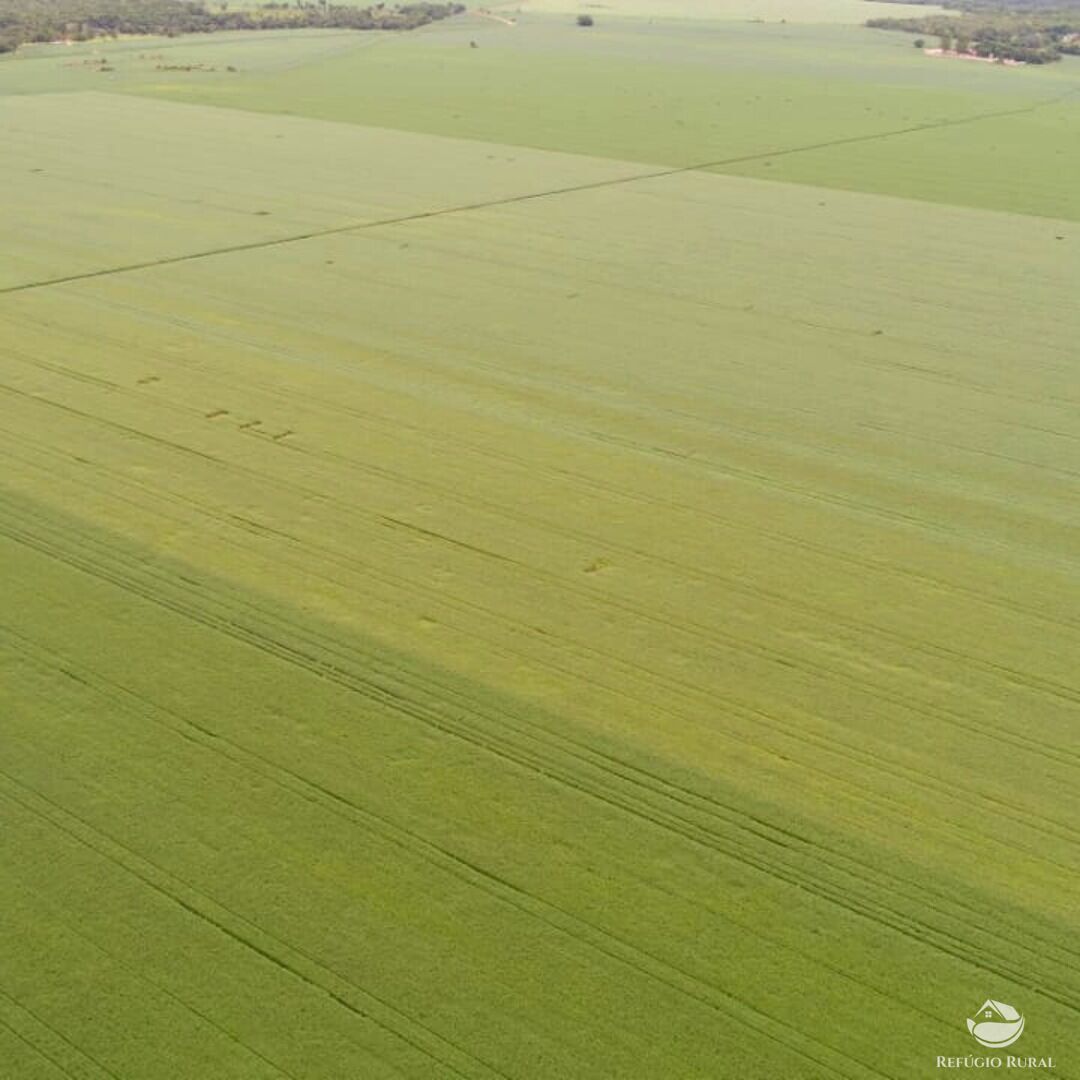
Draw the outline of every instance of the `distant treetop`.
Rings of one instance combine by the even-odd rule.
[[[15,50],[20,44],[77,40],[130,34],[175,36],[181,34],[236,30],[259,30],[316,27],[367,30],[407,30],[465,11],[464,5],[456,2],[415,2],[389,7],[382,3],[366,8],[334,3],[329,0],[270,0],[262,6],[239,10],[228,10],[228,3],[218,4],[219,10],[210,11],[201,0],[0,0],[0,53]]]
[[[941,0],[941,4],[959,13],[894,18],[890,17],[869,19],[867,23],[869,27],[935,36],[940,40],[942,48],[990,59],[1018,61],[1039,64],[1060,60],[1063,54],[1080,54],[1080,0]],[[938,0],[877,0],[882,3],[912,2],[925,5]]]

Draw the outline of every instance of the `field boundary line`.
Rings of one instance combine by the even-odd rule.
[[[539,199],[600,189],[699,172],[712,172],[725,167],[823,149],[886,139],[926,131],[959,126],[984,120],[1031,113],[1066,101],[1080,91],[1070,90],[1064,94],[1019,108],[982,113],[960,118],[934,121],[893,130],[838,139],[688,165],[662,168],[640,173],[508,196],[479,202],[419,211],[394,217],[356,222],[279,237],[236,244],[201,251],[2,287],[0,295],[8,295],[104,277],[190,262],[217,256],[271,248],[320,238],[526,202]]]

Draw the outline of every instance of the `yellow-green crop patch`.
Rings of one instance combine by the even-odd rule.
[[[1075,285],[1080,251],[1072,222],[612,161],[161,102],[65,95],[14,102],[51,169],[143,198],[219,193],[223,246],[241,247],[233,204],[265,195],[298,227],[359,216],[367,227],[126,270],[100,238],[101,205],[69,218],[72,242],[100,255],[96,277],[0,292],[0,688],[1,1011],[12,1061],[29,1077],[567,1080],[909,1080],[974,1047],[963,1022],[988,994],[1024,1010],[1026,1053],[1052,1055],[1067,1078],[1077,1057],[1076,858],[1079,567]],[[40,244],[59,268],[47,193],[3,255]],[[104,108],[125,136],[94,156],[79,123]],[[175,233],[148,227],[141,243],[176,250]]]

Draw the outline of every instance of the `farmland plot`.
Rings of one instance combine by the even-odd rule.
[[[596,26],[582,32],[570,17],[524,13],[511,27],[476,16],[428,27],[420,34],[355,44],[282,70],[236,51],[240,74],[159,75],[144,71],[124,53],[113,59],[115,88],[143,96],[398,129],[677,167],[709,167],[715,171],[1074,220],[1080,219],[1080,196],[1074,179],[1080,167],[1080,61],[1007,70],[996,65],[943,63],[912,49],[910,38],[855,25],[600,17]],[[103,87],[98,75],[86,73],[77,89]],[[201,42],[171,46],[202,57]]]
[[[18,262],[30,236],[45,236],[51,189],[29,185],[0,304],[2,763],[3,1043],[26,1076],[161,1077],[868,1078],[931,1075],[935,1055],[969,1051],[963,1019],[988,994],[1024,1005],[1031,1043],[1076,1077],[1076,939],[1077,473],[1074,285],[1080,261],[1066,222],[707,174],[656,175],[653,167],[295,119],[79,95],[15,102],[61,176],[84,154],[100,188],[131,186],[181,222],[187,186],[226,205],[215,254],[124,270],[130,251],[100,242],[113,202],[92,196],[75,235],[95,276],[24,289],[61,269],[69,250]],[[110,158],[79,144],[77,117],[107,106],[131,135]],[[196,255],[207,237],[148,227],[139,251]],[[332,129],[342,157],[300,168]],[[269,219],[238,214],[256,191]],[[366,228],[306,236],[354,220]]]
[[[496,11],[587,12],[602,18],[609,15],[650,18],[728,20],[795,23],[826,24],[860,23],[881,13],[881,8],[868,0],[612,0],[603,4],[585,0],[509,0],[492,6]],[[897,15],[921,15],[942,10],[931,5],[899,4],[895,8]]]
[[[172,259],[443,209],[466,203],[512,197],[559,185],[573,186],[647,171],[640,166],[418,138],[402,132],[332,128],[283,117],[255,119],[215,108],[184,109],[102,94],[54,95],[0,98],[0,133],[7,151],[0,165],[7,203],[0,239],[6,257],[0,271],[0,288]],[[442,145],[438,174],[429,169],[431,148]],[[334,158],[327,162],[322,149],[333,138]],[[111,137],[102,141],[98,132],[107,125]]]

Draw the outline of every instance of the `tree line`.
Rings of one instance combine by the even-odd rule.
[[[1066,54],[1080,55],[1080,0],[973,0],[945,0],[945,5],[959,13],[896,18],[876,18],[868,20],[867,25],[875,28],[904,31],[936,37],[944,49],[995,59],[1040,64],[1058,61]],[[934,0],[903,0],[909,2],[928,4]],[[902,0],[880,0],[885,3],[898,2]]]
[[[465,11],[463,3],[420,1],[391,6],[381,3],[365,8],[333,3],[329,0],[294,0],[293,4],[274,0],[259,7],[231,9],[227,0],[212,11],[202,0],[0,0],[0,53],[12,51],[22,44],[67,40],[82,41],[94,38],[125,35],[174,35],[235,30],[263,30],[314,27],[365,30],[407,30]]]

